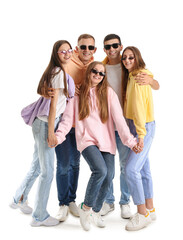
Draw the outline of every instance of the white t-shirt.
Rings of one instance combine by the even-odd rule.
[[[61,70],[52,80],[52,88],[56,89],[60,89],[58,97],[58,99],[56,107],[56,114],[55,118],[59,117],[61,113],[63,113],[66,107],[66,95],[65,97],[63,90],[64,92],[64,72]],[[43,121],[48,122],[48,116],[43,116],[41,117],[38,118]],[[57,67],[55,71],[57,71],[58,72],[60,68]]]
[[[116,93],[119,99],[121,105],[122,107],[122,70],[121,63],[118,64],[114,65],[112,65],[106,64],[107,79],[110,85]]]

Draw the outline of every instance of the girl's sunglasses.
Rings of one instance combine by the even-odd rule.
[[[121,60],[123,61],[127,60],[125,59],[132,60],[136,58],[134,57],[131,56],[131,57],[126,58],[128,57],[122,57]]]
[[[67,50],[68,51],[64,50],[56,52],[59,53],[66,55],[64,54],[68,53],[72,53],[74,51],[71,49]]]
[[[95,69],[91,69],[91,72],[97,75],[98,74],[103,77],[105,76],[105,72],[100,72]]]

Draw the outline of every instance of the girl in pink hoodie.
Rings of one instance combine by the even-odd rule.
[[[90,230],[90,219],[92,218],[93,222],[99,227],[104,227],[105,225],[99,213],[106,196],[109,187],[112,181],[114,166],[114,156],[116,151],[115,134],[115,130],[114,123],[116,127],[123,143],[137,153],[139,152],[136,138],[131,135],[129,129],[123,116],[123,114],[117,95],[108,84],[105,72],[105,66],[100,62],[92,62],[88,67],[86,73],[86,77],[80,89],[80,94],[69,101],[55,135],[56,135],[55,142],[58,144],[62,143],[65,139],[66,135],[74,124],[76,131],[76,137],[77,147],[87,162],[90,168],[92,173],[87,186],[84,202],[79,205],[80,222],[85,231]],[[91,207],[93,211],[91,212]]]

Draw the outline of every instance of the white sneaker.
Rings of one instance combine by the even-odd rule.
[[[150,215],[152,221],[155,221],[157,217],[156,215],[155,208],[151,209],[153,210],[146,209],[149,211]]]
[[[100,212],[101,216],[104,216],[110,212],[114,210],[114,204],[109,204],[105,202],[104,201],[102,208]]]
[[[71,202],[70,201],[69,206],[70,213],[76,217],[79,217],[79,213],[78,208],[75,202]]]
[[[90,210],[86,211],[84,211],[82,207],[83,207],[83,203],[81,203],[78,207],[80,217],[80,221],[81,225],[82,226],[84,230],[89,231],[90,229],[90,218],[91,212]]]
[[[129,204],[124,204],[126,205],[120,205],[121,211],[121,217],[125,219],[127,219],[131,217],[132,215],[131,211],[130,206]]]
[[[148,211],[146,216],[141,214],[137,213],[131,217],[125,228],[126,230],[130,231],[134,231],[139,230],[145,227],[150,223],[152,222],[149,212]]]
[[[68,208],[70,208],[66,205],[61,205],[63,206],[60,206],[59,210],[55,218],[59,221],[62,222],[66,220],[68,216]]]
[[[33,210],[29,205],[28,207],[28,202],[27,201],[23,203],[21,202],[15,203],[14,198],[11,203],[8,205],[12,208],[15,209],[19,208],[24,214],[31,214]]]
[[[54,226],[59,224],[59,221],[56,219],[50,216],[48,218],[43,221],[37,221],[34,219],[33,218],[30,224],[32,227],[47,226]]]
[[[92,214],[91,215],[93,223],[97,226],[101,228],[104,228],[105,227],[105,223],[101,216],[100,212],[97,213],[97,212],[92,211]]]

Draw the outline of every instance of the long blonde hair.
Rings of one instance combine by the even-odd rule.
[[[86,74],[85,80],[83,82],[80,88],[79,101],[79,120],[83,120],[85,118],[89,116],[90,112],[90,89],[92,85],[91,78],[90,79],[91,70],[96,67],[95,66],[99,64],[103,66],[105,70],[105,65],[104,64],[100,62],[95,61],[91,63],[90,64],[87,69]],[[107,89],[108,85],[107,78],[108,77],[104,76],[101,82],[96,86],[96,90],[97,104],[100,114],[101,121],[104,123],[108,120],[108,108]]]

